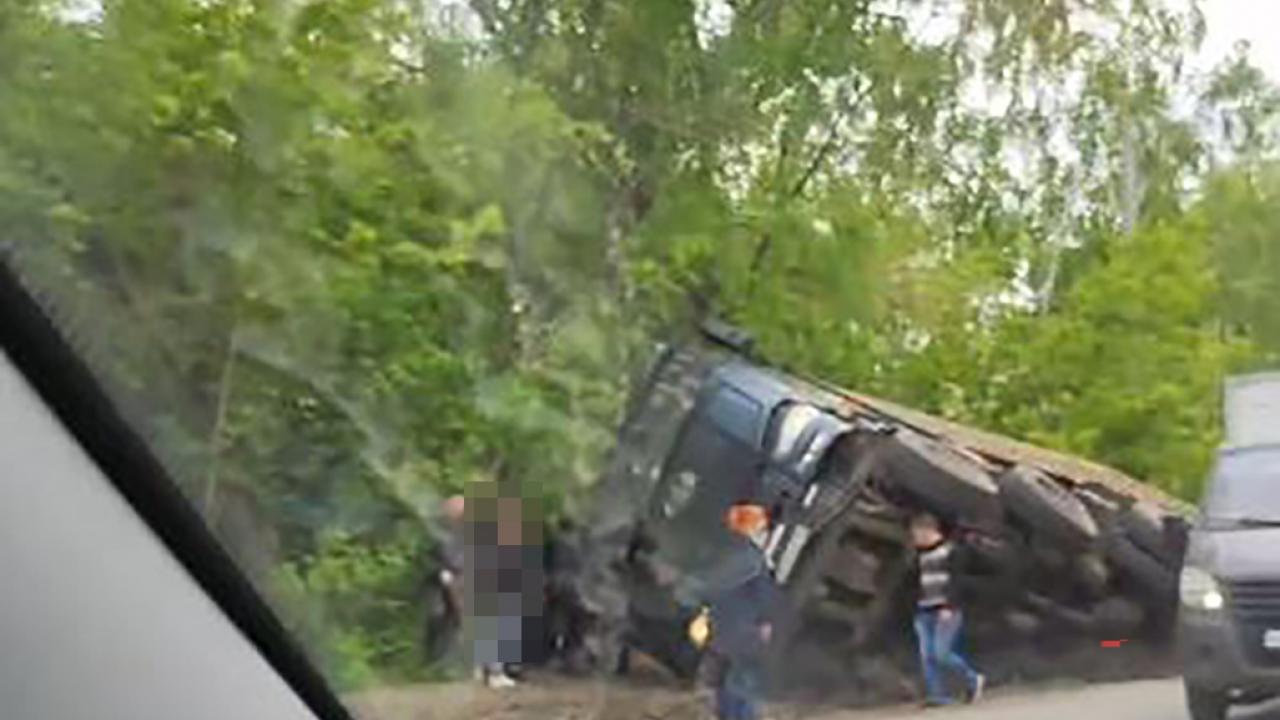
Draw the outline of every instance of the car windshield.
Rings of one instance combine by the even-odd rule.
[[[1280,448],[1264,448],[1223,453],[1212,475],[1207,497],[1206,512],[1209,519],[1223,521],[1240,521],[1280,524]]]
[[[1221,437],[1221,387],[1228,376],[1280,365],[1280,2],[1246,0],[0,0],[0,261],[20,279],[334,692],[361,718],[671,717],[704,709],[690,687],[706,654],[684,622],[714,600],[691,590],[731,546],[789,568],[776,617],[744,609],[732,649],[786,651],[793,662],[739,666],[727,693],[774,689],[784,718],[805,698],[844,708],[924,699],[917,629],[961,644],[996,685],[1072,678],[1131,679],[1134,661],[1096,662],[1099,638],[1149,640],[1152,675],[1164,673],[1180,555],[1159,531],[1200,496]],[[761,366],[775,388],[851,388],[836,406],[852,429],[841,478],[813,483],[776,466],[804,449],[813,407],[783,403],[749,382],[722,396],[716,428],[689,415],[724,366],[745,377]],[[1280,518],[1280,454],[1227,455],[1209,496],[1215,515]],[[907,526],[924,510],[958,543],[992,522],[971,598],[920,569]],[[747,542],[724,529],[724,509],[743,500],[766,509],[773,527]],[[705,337],[713,320],[751,335],[733,349]],[[699,437],[689,474],[667,473],[675,447]],[[926,614],[953,601],[965,606],[963,631]],[[656,345],[670,347],[660,377],[651,372]],[[1130,706],[1090,697],[1083,707]]]

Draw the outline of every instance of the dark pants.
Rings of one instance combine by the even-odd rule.
[[[761,690],[762,675],[759,662],[755,660],[721,657],[722,666],[716,692],[716,711],[718,720],[756,720],[758,716],[757,707]]]
[[[963,616],[959,610],[919,609],[915,617],[915,627],[928,701],[942,704],[949,701],[945,687],[943,671],[950,670],[963,677],[971,692],[977,683],[978,674],[958,651],[956,647],[963,624]]]

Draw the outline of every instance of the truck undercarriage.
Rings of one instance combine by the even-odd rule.
[[[1119,677],[1160,670],[1170,654],[1180,561],[1186,538],[1185,505],[1111,469],[945,421],[886,402],[795,377],[747,359],[720,341],[664,348],[634,396],[581,541],[584,559],[577,586],[594,617],[596,654],[610,655],[625,645],[649,652],[682,676],[695,674],[699,655],[684,637],[684,625],[697,609],[687,592],[715,561],[720,511],[744,492],[767,502],[776,522],[764,548],[789,599],[785,622],[775,646],[777,691],[845,692],[853,703],[910,698],[914,648],[910,625],[913,554],[904,529],[907,515],[923,508],[943,518],[974,558],[960,582],[966,601],[968,644],[997,681],[1060,675]],[[1123,641],[1119,652],[1104,653],[1103,641]]]

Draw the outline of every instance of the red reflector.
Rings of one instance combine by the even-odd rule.
[[[1125,643],[1129,640],[1103,640],[1100,645],[1104,648],[1120,648]]]

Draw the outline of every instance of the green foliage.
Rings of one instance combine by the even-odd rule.
[[[308,640],[311,646],[327,649],[320,662],[341,689],[359,688],[376,681],[402,682],[422,677],[421,652],[415,630],[422,614],[416,596],[421,587],[416,581],[420,572],[417,543],[409,542],[371,546],[341,532],[324,538],[315,553],[281,564],[278,573],[278,592],[287,611],[285,616],[295,634]]]

